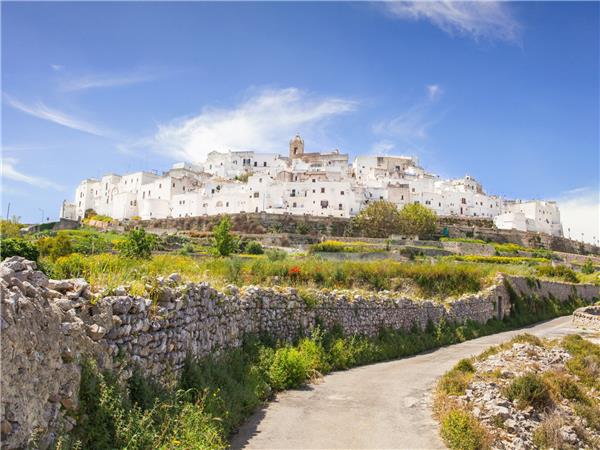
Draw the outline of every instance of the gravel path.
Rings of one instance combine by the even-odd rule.
[[[431,393],[437,379],[453,366],[459,359],[478,354],[490,346],[503,342],[520,333],[527,332],[543,337],[557,337],[581,331],[571,326],[571,316],[556,319],[520,330],[505,332],[472,340],[403,359],[361,367],[328,375],[319,382],[303,389],[287,391],[279,394],[275,400],[253,415],[241,428],[231,441],[232,448],[261,449],[431,449],[445,448],[438,434],[438,427],[431,414]]]

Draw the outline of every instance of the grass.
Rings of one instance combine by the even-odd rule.
[[[333,253],[352,253],[381,252],[385,251],[385,248],[378,247],[373,244],[358,241],[354,242],[344,242],[329,240],[313,244],[309,247],[309,252],[312,253],[322,252]]]
[[[489,243],[485,241],[480,239],[466,238],[457,238],[441,237],[440,240],[442,242],[457,242],[462,243],[483,244],[487,244]]]
[[[539,277],[560,279],[558,280],[574,283],[578,283],[579,281],[578,275],[571,269],[563,265],[559,265],[555,266],[547,265],[543,266],[536,267],[535,272]]]
[[[444,257],[444,259],[458,261],[479,263],[502,264],[523,264],[532,265],[549,262],[549,260],[545,258],[526,257],[508,256],[492,256],[470,255],[452,255]]]
[[[544,380],[540,375],[533,373],[527,373],[514,379],[506,388],[504,393],[507,398],[512,401],[516,401],[520,408],[531,406],[535,408],[543,408],[549,405],[551,401],[550,392],[548,386]]]
[[[89,255],[73,254],[58,258],[54,261],[44,260],[41,265],[52,278],[84,277],[96,288],[116,286],[126,284],[143,284],[145,276],[165,276],[177,271],[187,281],[209,281],[219,287],[231,282],[240,286],[254,284],[306,287],[364,289],[377,291],[384,290],[405,290],[408,286],[417,297],[432,298],[442,298],[476,292],[492,282],[497,268],[493,266],[454,263],[445,261],[431,264],[423,262],[403,263],[392,261],[328,261],[313,257],[286,258],[282,260],[272,260],[269,255],[259,255],[251,259],[233,258],[211,258],[195,259],[189,256],[168,254],[154,256],[148,259],[132,259],[112,254]]]
[[[491,438],[486,429],[479,423],[477,419],[468,412],[459,408],[451,410],[441,418],[441,424],[440,433],[445,442],[450,449],[465,450],[481,450],[490,448]]]

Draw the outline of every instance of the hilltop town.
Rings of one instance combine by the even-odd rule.
[[[486,193],[480,183],[472,176],[456,179],[443,179],[423,169],[415,156],[357,156],[350,165],[348,155],[336,150],[329,152],[305,152],[305,143],[299,134],[289,142],[288,156],[250,151],[210,152],[202,164],[177,163],[162,175],[152,172],[142,171],[124,175],[108,174],[99,179],[84,179],[75,190],[75,202],[64,201],[60,213],[61,218],[82,220],[87,210],[116,219],[157,219],[257,212],[346,218],[353,217],[371,201],[386,200],[400,207],[412,203],[421,204],[433,210],[440,216],[473,217],[493,219],[496,228],[546,233],[555,236],[563,236],[559,209],[555,202],[538,200],[526,201],[510,200]]]

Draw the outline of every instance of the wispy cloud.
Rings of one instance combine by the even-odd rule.
[[[162,72],[148,69],[137,69],[132,71],[124,73],[103,73],[89,74],[77,77],[71,77],[63,81],[61,87],[63,91],[78,91],[96,88],[103,88],[127,86],[156,80],[165,75]]]
[[[2,177],[2,185],[6,179],[25,183],[40,188],[49,188],[57,190],[62,190],[65,188],[58,184],[44,178],[26,174],[26,173],[19,171],[16,167],[19,161],[15,158],[7,157],[2,157],[0,164],[0,170]]]
[[[390,145],[392,139],[396,141],[416,147],[418,142],[427,138],[430,127],[439,120],[439,116],[433,113],[433,106],[443,94],[442,88],[437,84],[433,84],[425,86],[426,94],[425,98],[410,106],[407,109],[391,119],[377,122],[373,126],[373,131],[376,135],[385,139],[387,150],[391,150]]]
[[[521,38],[521,25],[514,16],[510,2],[482,1],[472,1],[468,2],[456,1],[409,1],[405,2],[386,2],[382,4],[387,12],[399,19],[414,20],[427,20],[450,35],[459,35],[468,36],[476,40],[498,40],[515,43],[519,43]]]
[[[352,100],[334,97],[317,97],[295,88],[261,90],[232,108],[204,108],[199,115],[175,120],[166,124],[160,124],[157,131],[153,136],[131,144],[121,146],[122,150],[150,147],[166,156],[196,162],[204,160],[208,152],[215,150],[220,151],[250,149],[267,152],[281,152],[290,136],[299,131],[306,137],[314,136],[326,124],[327,120],[356,110],[358,103]]]
[[[85,121],[69,115],[65,113],[47,106],[43,102],[38,102],[34,104],[27,104],[23,102],[5,94],[4,98],[8,105],[22,112],[43,120],[45,120],[73,129],[94,135],[104,137],[108,137],[111,133],[110,131],[103,129]]]
[[[58,72],[63,70],[64,68],[64,66],[59,64],[51,64],[50,66],[54,71]]]
[[[600,239],[600,193],[597,189],[583,187],[564,192],[557,201],[560,209],[561,219],[563,226],[564,236],[581,241],[583,232],[583,238],[586,242],[593,243],[594,238]]]

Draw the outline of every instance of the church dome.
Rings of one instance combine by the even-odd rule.
[[[303,143],[303,140],[298,133],[297,133],[293,139],[291,141],[290,139],[290,144],[294,143],[295,142]]]

